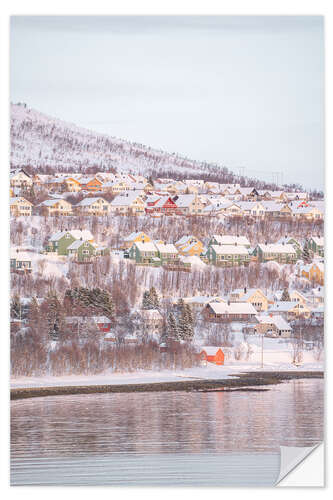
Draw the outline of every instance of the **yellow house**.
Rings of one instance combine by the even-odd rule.
[[[133,232],[123,240],[123,247],[124,249],[128,249],[132,247],[133,243],[139,242],[148,243],[146,242],[151,242],[151,238],[146,234],[144,232],[140,231],[141,232]]]
[[[81,190],[81,186],[79,181],[76,179],[72,177],[69,177],[64,180],[64,183],[66,187],[66,191],[73,192],[78,192]]]
[[[204,247],[203,243],[194,236],[190,235],[188,236],[184,236],[179,240],[175,243],[175,245],[179,253],[184,256],[199,256],[203,253]]]
[[[252,304],[254,308],[258,311],[267,311],[269,302],[268,299],[260,289],[247,289],[246,287],[243,289],[237,289],[230,293],[230,302],[247,302]]]
[[[314,262],[311,264],[309,264],[302,267],[300,273],[301,277],[308,279],[310,281],[315,282],[321,285],[324,285],[324,264],[321,262]]]
[[[32,214],[32,210],[33,204],[24,198],[22,197],[14,197],[10,199],[10,215],[15,217],[24,216],[31,216]]]
[[[32,179],[23,169],[19,169],[14,171],[10,174],[10,185],[11,187],[24,188],[31,187],[33,183]]]
[[[49,199],[51,200],[46,200],[38,205],[39,211],[41,215],[52,216],[57,216],[61,215],[66,216],[72,215],[72,204],[67,201],[63,199]]]
[[[108,215],[110,206],[109,202],[100,197],[93,197],[89,198],[86,198],[82,200],[73,207],[75,214],[80,215],[88,215],[101,216]]]

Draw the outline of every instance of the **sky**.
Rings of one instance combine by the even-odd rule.
[[[323,18],[319,16],[280,17],[276,16],[164,16],[103,16],[99,17],[13,16],[11,20],[10,63],[11,102],[25,102],[29,107],[86,128],[168,151],[179,153],[193,159],[211,162],[228,167],[235,172],[270,181],[280,172],[279,182],[300,183],[307,188],[324,189],[324,35]]]

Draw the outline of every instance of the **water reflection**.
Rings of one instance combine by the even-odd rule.
[[[169,392],[159,393],[107,394],[47,397],[13,401],[11,405],[11,453],[13,458],[24,458],[108,456],[115,454],[141,454],[188,453],[261,452],[270,453],[279,451],[279,445],[292,446],[311,446],[323,439],[323,379],[297,380],[272,387],[269,392],[201,393]]]

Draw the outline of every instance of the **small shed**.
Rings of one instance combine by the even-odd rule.
[[[203,361],[209,362],[213,363],[217,365],[224,365],[224,353],[221,347],[209,346],[203,346],[201,349],[200,355],[200,359]]]

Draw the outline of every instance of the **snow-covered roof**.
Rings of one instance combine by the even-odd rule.
[[[258,246],[262,251],[264,253],[279,253],[292,254],[296,255],[296,252],[294,248],[291,244],[279,244],[275,243],[277,244],[258,244]]]
[[[108,203],[104,198],[98,197],[92,197],[90,198],[86,198],[82,199],[79,203],[76,204],[76,206],[89,206],[99,201],[99,200],[103,200],[107,205]]]
[[[233,245],[237,244],[238,245],[248,246],[251,244],[250,243],[247,237],[243,236],[224,235],[220,235],[214,234],[211,236],[216,240],[219,245]]]
[[[31,255],[30,257],[29,253],[23,251],[15,248],[11,248],[10,251],[10,257],[11,259],[15,259],[18,261],[25,261],[27,262],[32,260]]]
[[[81,230],[73,229],[75,230],[65,231],[59,231],[55,233],[51,236],[49,241],[57,241],[61,239],[62,237],[68,233],[70,233],[75,239],[80,240],[82,237],[82,240],[93,240],[93,236],[91,232],[88,230]]]
[[[134,246],[135,244],[139,250],[142,251],[157,252],[157,250],[156,245],[152,242],[145,242],[137,241],[139,242],[134,242]]]
[[[140,236],[145,234],[144,232],[140,231],[138,232],[133,232],[128,236],[124,238],[124,241],[129,242],[133,241],[135,239]]]
[[[10,200],[10,206],[19,204],[20,203],[27,203],[32,206],[34,205],[29,201],[27,200],[23,197],[11,197]]]
[[[245,247],[241,245],[233,245],[229,244],[227,245],[211,245],[211,248],[215,251],[217,255],[231,255],[229,254],[238,255],[248,255],[248,249]]]
[[[178,197],[175,197],[173,200],[179,208],[184,208],[188,207],[194,202],[196,194],[183,194],[182,195],[178,195]]]
[[[116,196],[110,203],[111,206],[128,206],[132,204],[136,199],[142,195],[142,191],[134,190]]]
[[[293,301],[278,301],[269,307],[269,311],[276,311],[287,312],[296,307],[297,305],[297,303]]]
[[[172,244],[155,243],[155,245],[157,249],[160,253],[167,254],[177,254],[178,252],[177,248]]]
[[[251,303],[245,302],[232,302],[228,303],[220,302],[210,302],[209,305],[216,314],[247,314],[256,315],[257,311]]]
[[[76,250],[80,248],[82,244],[84,244],[86,241],[79,239],[80,240],[75,240],[72,244],[67,247],[67,250]]]
[[[289,324],[282,316],[278,315],[273,316],[267,315],[257,315],[256,318],[257,319],[259,323],[270,324],[274,324],[278,330],[290,330],[291,332],[291,328]]]
[[[184,235],[174,244],[177,246],[181,246],[186,244],[190,244],[193,242],[197,242],[199,241],[195,236],[191,235]]]

